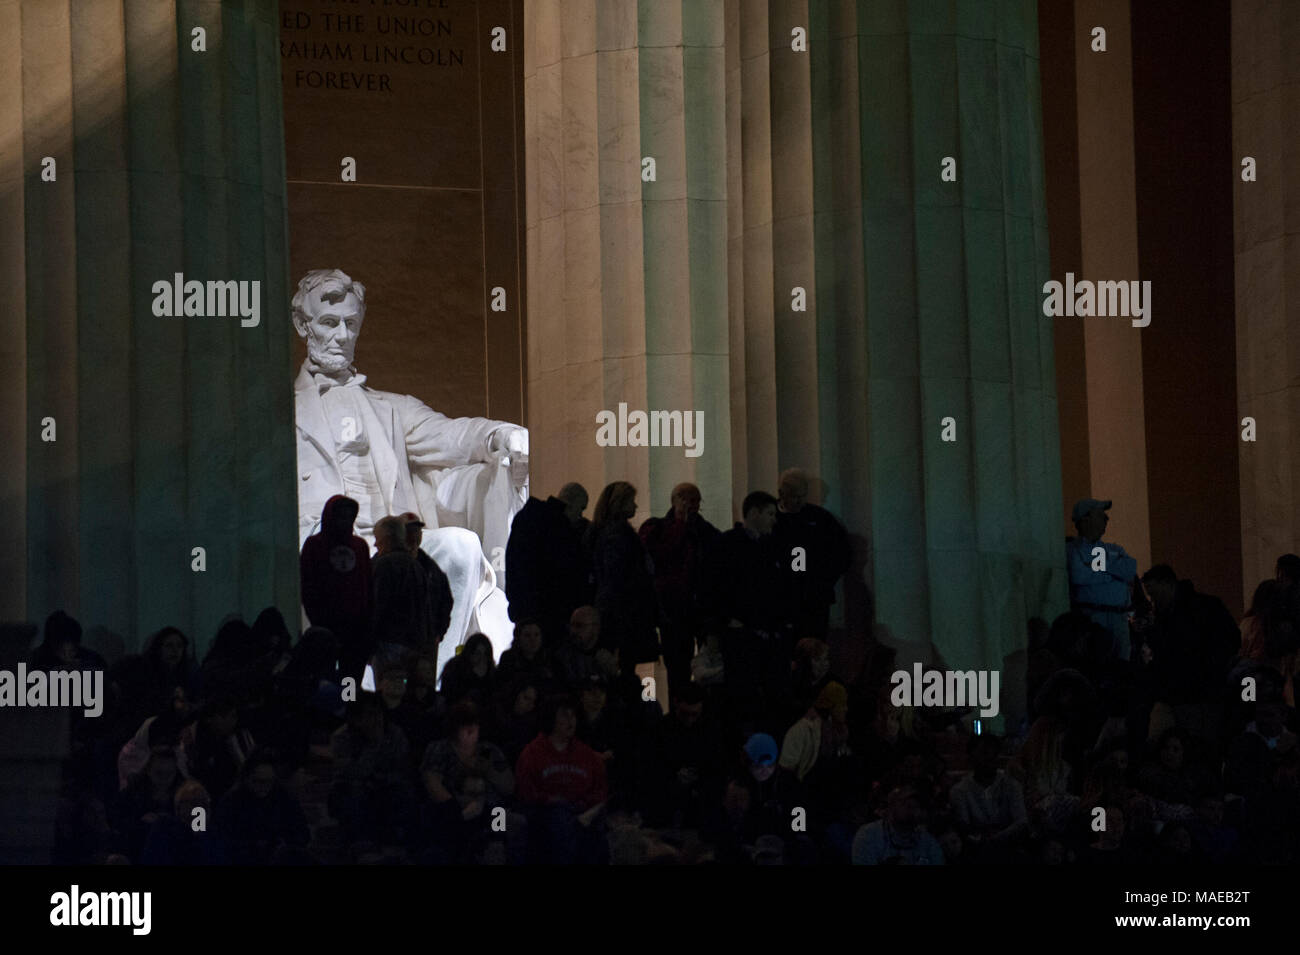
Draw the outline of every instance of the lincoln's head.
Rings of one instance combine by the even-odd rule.
[[[310,360],[326,374],[341,373],[352,366],[357,339],[365,313],[365,288],[339,269],[309,271],[301,280],[292,301],[292,313],[294,325],[299,335],[306,340]]]

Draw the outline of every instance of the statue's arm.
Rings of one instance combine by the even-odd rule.
[[[450,418],[437,412],[411,396],[402,396],[400,411],[405,430],[405,438],[408,457],[413,467],[450,467],[494,460],[497,456],[492,445],[492,435],[499,429],[516,427],[505,422],[479,417]]]

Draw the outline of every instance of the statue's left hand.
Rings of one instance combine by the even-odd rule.
[[[528,429],[520,427],[511,427],[500,432],[496,435],[499,452],[503,457],[508,458],[512,484],[515,488],[524,486],[528,480],[529,440]]]

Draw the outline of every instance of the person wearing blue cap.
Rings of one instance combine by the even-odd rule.
[[[1128,615],[1131,603],[1131,589],[1137,574],[1137,561],[1128,555],[1120,545],[1101,541],[1109,520],[1107,512],[1112,506],[1111,500],[1081,499],[1073,505],[1072,516],[1078,535],[1067,540],[1067,566],[1072,610],[1083,614],[1112,634],[1112,656],[1122,660],[1130,659],[1131,651]]]
[[[759,782],[764,782],[774,774],[779,753],[779,749],[773,737],[767,734],[755,733],[749,737],[743,748],[751,775]]]
[[[767,832],[780,831],[775,827],[789,824],[790,814],[778,795],[776,774],[778,768],[779,748],[775,739],[766,733],[755,733],[748,737],[742,749],[742,762],[749,778],[745,782],[751,804],[762,822],[760,831]]]

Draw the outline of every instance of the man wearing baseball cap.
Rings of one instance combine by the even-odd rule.
[[[432,622],[435,641],[441,641],[449,626],[453,601],[453,595],[448,578],[439,565],[420,547],[425,523],[414,512],[406,512],[399,516],[405,525],[406,543],[425,575],[429,605],[429,615]]]
[[[1070,591],[1071,609],[1087,616],[1112,634],[1112,657],[1127,661],[1132,653],[1127,615],[1131,602],[1131,588],[1137,572],[1136,560],[1128,555],[1120,545],[1101,541],[1109,519],[1107,512],[1112,506],[1111,500],[1081,499],[1074,504],[1071,516],[1078,533],[1067,541],[1067,564]]]

